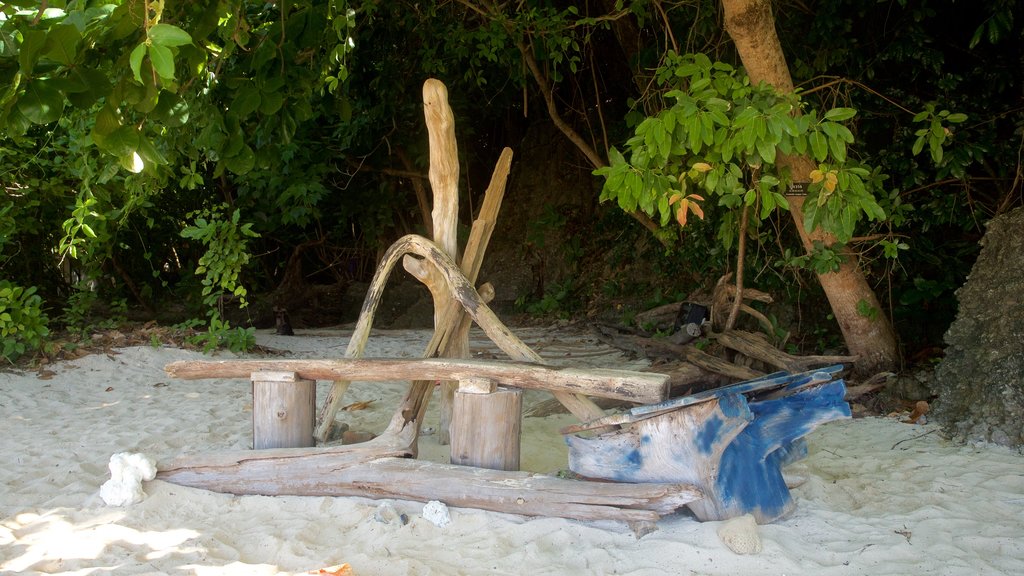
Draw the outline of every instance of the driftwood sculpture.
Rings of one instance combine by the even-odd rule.
[[[443,84],[432,80],[424,85],[424,103],[431,144],[430,180],[435,194],[434,241],[412,234],[396,241],[380,261],[343,360],[251,360],[172,363],[167,373],[179,378],[241,378],[277,384],[300,383],[308,389],[316,379],[334,382],[313,435],[309,426],[301,434],[325,441],[349,381],[414,379],[383,434],[365,443],[339,446],[308,446],[303,438],[293,447],[187,456],[161,466],[157,478],[183,485],[238,494],[344,496],[441,500],[449,504],[527,515],[555,516],[585,520],[614,519],[630,523],[639,534],[648,532],[658,518],[687,504],[701,519],[717,519],[752,512],[762,521],[776,519],[793,504],[781,476],[780,467],[801,455],[801,438],[820,423],[849,415],[841,380],[832,380],[839,367],[794,375],[779,373],[698,395],[668,400],[668,375],[612,370],[548,368],[541,357],[511,332],[488,306],[490,285],[474,286],[502,196],[511,158],[509,149],[502,154],[460,265],[455,263],[454,227],[458,174],[451,114]],[[405,269],[430,287],[435,303],[435,332],[421,360],[362,359],[366,342],[387,278],[400,259]],[[517,471],[522,388],[546,389],[584,424],[569,427],[570,469],[583,476],[612,482],[551,477]],[[442,412],[450,412],[452,465],[415,461],[419,429],[437,381],[448,382]],[[464,359],[470,322],[474,322],[513,362],[483,362]],[[637,405],[622,414],[606,415],[591,397],[626,401]],[[288,417],[293,411],[282,395],[265,404],[276,407],[268,419]],[[306,393],[297,402],[309,403]]]

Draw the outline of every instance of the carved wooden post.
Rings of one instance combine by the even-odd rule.
[[[297,448],[314,446],[314,424],[316,392],[315,381],[299,378],[295,372],[260,371],[251,373],[253,389],[253,448],[257,450],[269,448]]]

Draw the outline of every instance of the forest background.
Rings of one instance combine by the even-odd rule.
[[[494,241],[526,279],[495,283],[508,312],[594,316],[626,322],[643,309],[708,293],[726,272],[776,297],[761,329],[795,351],[878,348],[872,330],[891,326],[896,354],[880,351],[870,370],[932,359],[957,311],[955,292],[971,269],[988,219],[1022,205],[1024,130],[1024,16],[1015,1],[626,1],[550,2],[206,1],[42,2],[0,2],[0,336],[6,361],[87,340],[96,330],[148,319],[176,325],[200,345],[242,349],[253,344],[252,327],[272,325],[274,306],[287,307],[306,327],[348,320],[339,301],[348,288],[367,282],[382,251],[402,234],[430,231],[428,152],[420,88],[429,76],[445,82],[456,119],[462,169],[461,225],[467,231],[499,152],[507,145],[517,153],[509,197],[500,218],[516,223]],[[795,91],[758,72],[757,60],[773,56],[742,41],[769,27],[777,34]],[[864,283],[844,305],[834,300],[828,280],[848,272]],[[813,169],[797,173],[786,160],[804,157]],[[849,332],[851,320],[871,329]]]

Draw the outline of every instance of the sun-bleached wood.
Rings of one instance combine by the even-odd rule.
[[[250,378],[252,383],[253,405],[252,417],[253,427],[253,449],[260,450],[270,448],[300,448],[314,446],[313,428],[315,414],[316,380],[301,378],[293,371],[251,371]]]
[[[345,354],[346,358],[357,358],[361,356],[387,279],[398,261],[406,255],[413,255],[428,261],[439,270],[455,299],[493,343],[513,360],[544,364],[544,360],[502,323],[452,260],[428,239],[415,235],[407,235],[396,241],[383,256],[367,291],[362,310]],[[415,380],[408,390],[387,432],[396,434],[400,431],[411,430],[409,437],[414,443],[409,448],[415,452],[415,440],[435,381]],[[590,421],[604,416],[604,412],[585,396],[566,392],[552,392],[555,396],[574,415],[582,421]],[[322,443],[325,434],[340,405],[340,398],[329,395],[323,411],[320,426],[317,430],[317,437]],[[435,330],[427,349],[437,349],[445,335]],[[445,320],[457,318],[458,310],[451,308],[446,313]]]
[[[392,498],[420,501],[438,500],[455,507],[468,507],[527,516],[561,517],[582,520],[613,520],[632,523],[651,522],[701,497],[700,491],[689,485],[665,483],[623,484],[565,479],[525,472],[500,471],[402,458],[400,452],[386,457],[386,446],[372,441],[365,444],[303,450],[282,450],[246,451],[182,458],[161,467],[156,478],[176,484],[233,494],[323,496],[353,496],[379,499]]]
[[[454,395],[451,435],[451,463],[489,469],[514,471],[520,467],[522,411],[522,389],[500,388],[490,394],[463,390],[461,386]]]
[[[494,169],[477,218],[473,222],[460,267],[470,284],[476,284],[488,245],[493,232],[504,196],[513,154],[511,149],[504,148]],[[442,352],[449,350],[449,342],[454,343],[456,352],[465,348],[468,353],[469,332],[472,322],[471,318],[455,303],[451,303],[456,309],[457,321],[453,327],[443,327],[448,331],[442,339]],[[440,414],[438,441],[443,445],[449,443],[454,391],[455,387],[448,382],[441,385]],[[488,297],[480,287],[481,294],[488,303],[493,297],[493,293]],[[454,354],[441,353],[446,357],[455,357]]]
[[[669,376],[663,374],[613,369],[557,367],[531,363],[487,360],[434,358],[427,359],[359,358],[361,359],[215,360],[175,361],[164,367],[170,377],[182,379],[243,378],[260,371],[290,372],[309,380],[387,381],[421,379],[427,381],[447,380],[460,381],[486,379],[512,387],[575,393],[630,401],[643,404],[660,402],[667,399]]]

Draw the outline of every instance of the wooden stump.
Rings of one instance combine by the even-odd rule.
[[[520,441],[521,435],[522,389],[498,388],[493,391],[482,389],[475,382],[468,384],[463,380],[454,397],[450,443],[451,463],[497,470],[518,471],[520,464]]]
[[[315,381],[300,378],[295,372],[260,371],[251,373],[253,396],[253,449],[258,450],[272,448],[299,448],[315,446],[313,433],[314,429],[316,390]]]

